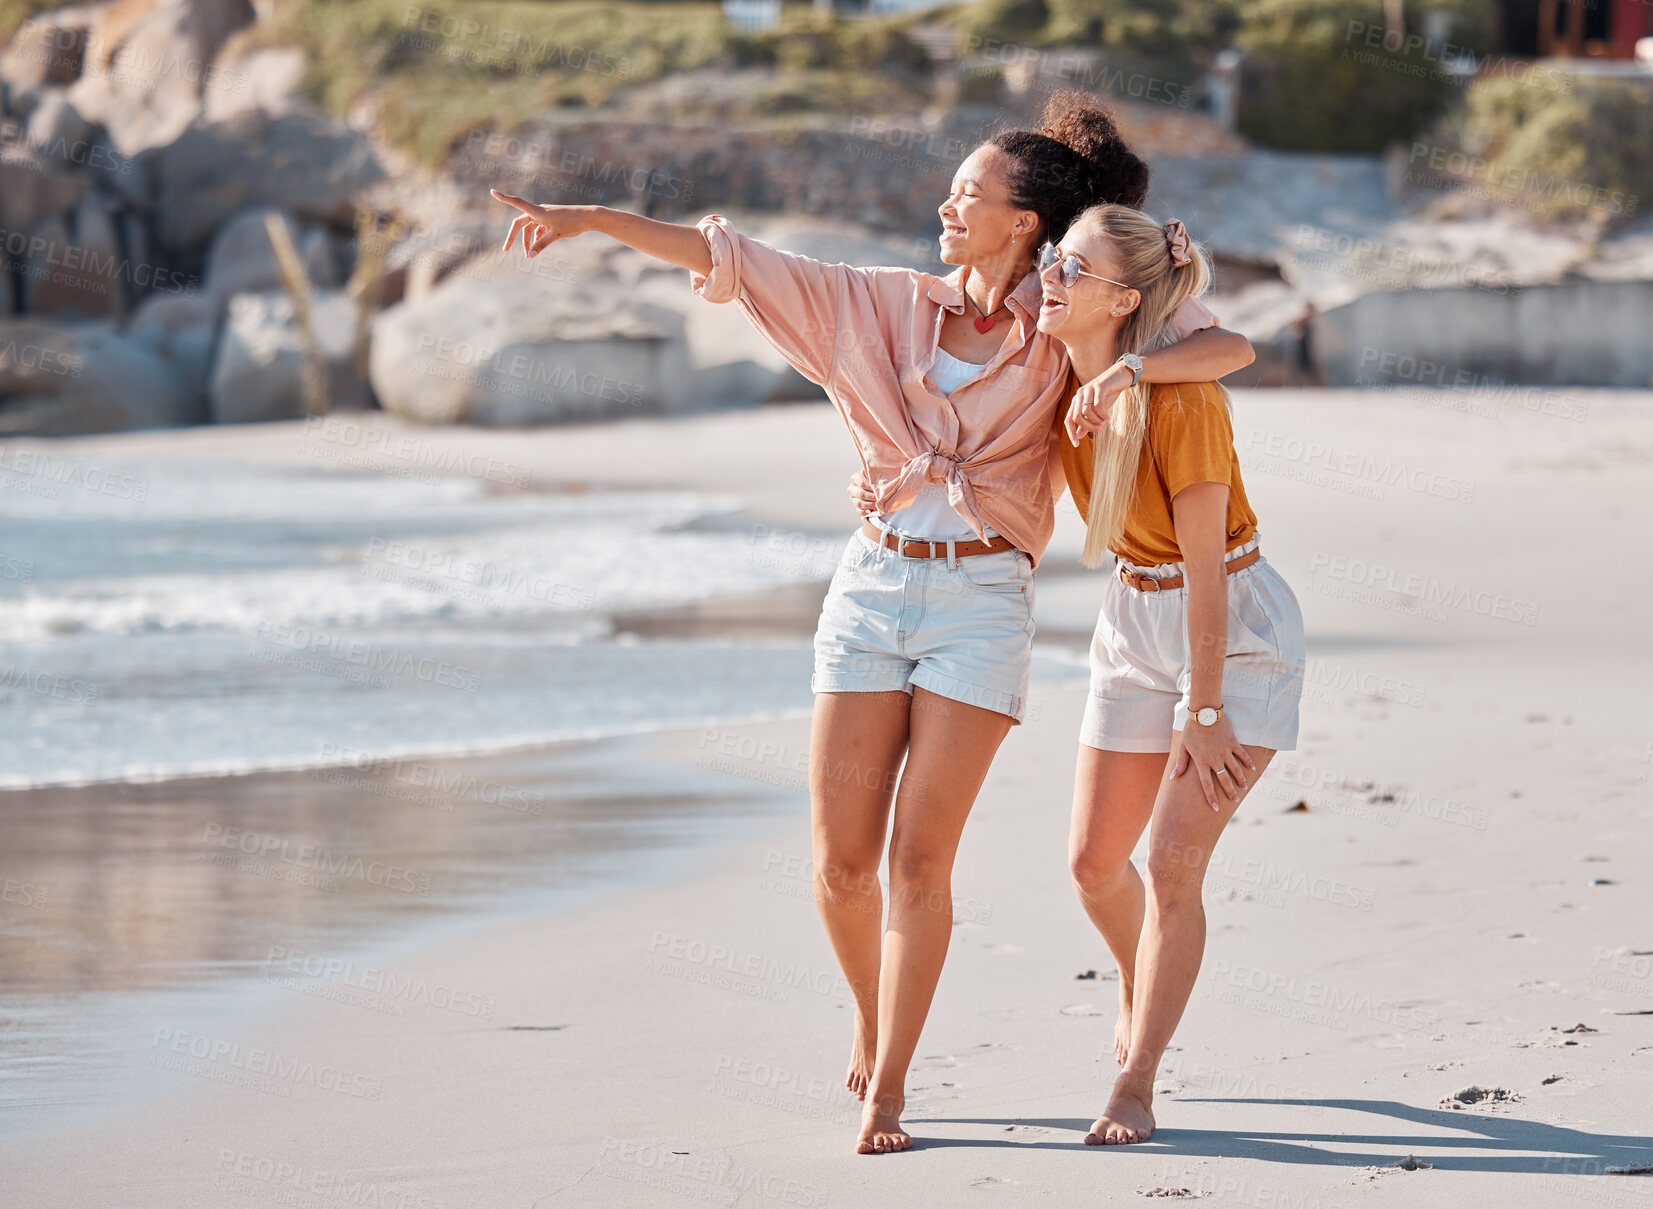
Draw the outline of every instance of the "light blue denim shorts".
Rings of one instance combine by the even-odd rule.
[[[813,692],[912,691],[913,686],[1022,721],[1028,697],[1033,633],[1034,575],[1030,555],[1017,549],[958,558],[912,558],[879,546],[859,530],[850,538],[827,593],[814,642]]]

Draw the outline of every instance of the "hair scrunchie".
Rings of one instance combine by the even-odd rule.
[[[1190,240],[1185,227],[1181,220],[1173,218],[1164,225],[1163,229],[1166,242],[1174,267],[1184,267],[1191,263]]]

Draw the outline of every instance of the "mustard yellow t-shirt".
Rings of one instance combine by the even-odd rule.
[[[1147,431],[1139,463],[1135,491],[1120,540],[1110,546],[1114,553],[1134,564],[1148,565],[1183,561],[1175,536],[1171,500],[1184,488],[1197,482],[1218,482],[1229,486],[1225,550],[1230,551],[1248,542],[1256,531],[1256,519],[1244,491],[1229,413],[1222,394],[1214,382],[1155,385],[1151,386]],[[1075,448],[1063,429],[1066,407],[1060,409],[1053,434],[1059,448],[1064,474],[1082,518],[1088,515],[1095,456],[1095,441],[1088,436]],[[1070,378],[1069,399],[1079,386]]]

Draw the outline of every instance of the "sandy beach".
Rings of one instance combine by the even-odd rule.
[[[810,899],[806,699],[729,721],[431,763],[518,791],[519,811],[451,778],[437,792],[461,811],[411,800],[405,769],[327,778],[310,771],[0,793],[3,938],[11,993],[108,1001],[128,1027],[107,1031],[96,1066],[0,1116],[0,1189],[19,1207],[530,1207],[1095,1205],[1159,1196],[1274,1209],[1374,1205],[1652,1208],[1653,1160],[1653,723],[1645,706],[1653,394],[1505,390],[1236,392],[1235,434],[1266,552],[1300,597],[1311,650],[1300,749],[1282,754],[1228,828],[1206,884],[1209,939],[1199,982],[1161,1075],[1151,1142],[1096,1150],[1081,1143],[1110,1086],[1116,974],[1070,890],[1064,853],[1083,680],[1037,673],[1030,719],[1007,739],[965,833],[954,882],[954,942],[908,1088],[912,1154],[853,1156],[857,1104],[842,1088],[851,1008]],[[825,564],[820,577],[676,607],[636,608],[621,626],[644,645],[672,635],[806,642],[823,582],[853,521],[842,487],[856,459],[830,408],[805,405],[520,433],[418,428],[380,416],[11,443],[97,463],[132,458],[405,475],[431,447],[522,468],[534,493],[680,489],[736,498],[722,525],[761,559]],[[1036,590],[1047,666],[1072,666],[1089,633],[1098,581],[1077,564],[1080,525],[1066,502]],[[362,857],[329,892],[290,846],[239,845],[247,831]],[[183,977],[192,961],[238,972],[234,1001]],[[93,914],[112,921],[81,969],[62,954]],[[126,823],[89,839],[98,806],[114,802]]]

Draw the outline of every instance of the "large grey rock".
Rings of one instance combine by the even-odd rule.
[[[88,193],[72,213],[73,230],[57,215],[43,220],[31,230],[28,253],[20,258],[24,265],[24,308],[29,314],[65,318],[118,318],[126,312],[128,287],[135,275],[132,263],[123,255],[109,203],[95,193]]]
[[[207,409],[207,390],[216,344],[220,307],[217,300],[205,294],[152,293],[144,298],[134,310],[124,334],[130,340],[149,348],[169,364],[178,376],[187,392],[204,414]]]
[[[208,386],[211,414],[214,422],[256,422],[303,417],[306,413],[303,389],[304,355],[291,301],[284,292],[238,294],[230,300]],[[354,301],[341,291],[314,295],[312,325],[322,357],[330,401],[335,410],[359,409],[365,402],[365,386],[355,373],[353,362],[355,319]]]
[[[219,64],[220,85],[204,89],[202,119],[211,122],[223,121],[247,111],[261,110],[274,116],[303,110],[314,112],[316,108],[298,91],[308,67],[305,51],[297,47],[272,46],[256,48]]]
[[[447,220],[432,224],[410,223],[404,235],[387,250],[384,268],[386,291],[391,300],[413,299],[426,294],[452,272],[472,260],[491,246],[496,247],[506,224],[459,212]]]
[[[279,211],[259,207],[240,212],[216,232],[209,248],[204,271],[203,291],[221,303],[237,294],[280,289],[282,282],[265,221],[267,215],[277,215],[300,254],[313,288],[324,289],[337,285],[337,275],[324,230],[314,227],[304,228]]]
[[[384,175],[365,136],[334,120],[305,112],[273,117],[255,109],[220,123],[197,123],[155,154],[155,206],[159,241],[174,250],[200,250],[229,216],[249,206],[270,206],[317,222],[350,224],[357,195]]]
[[[8,146],[0,149],[0,228],[4,228],[5,250],[14,256],[20,254],[16,244],[18,233],[29,230],[48,217],[61,214],[75,206],[87,190],[87,180],[83,175],[73,174],[61,164],[47,159],[27,147]]]
[[[83,115],[106,126],[117,150],[129,156],[170,143],[202,113],[204,90],[233,88],[235,83],[216,70],[214,61],[228,36],[254,21],[255,13],[248,0],[119,0],[91,30],[83,73],[71,88],[71,98]]]
[[[76,110],[64,88],[50,88],[42,91],[26,125],[26,135],[29,145],[46,158],[66,163],[86,163],[90,157],[93,126]]]
[[[24,21],[0,51],[0,79],[16,112],[22,113],[34,105],[38,91],[50,85],[65,85],[73,82],[81,72],[88,31],[106,5],[85,5],[60,8],[33,16]]]
[[[681,322],[669,312],[633,303],[619,290],[600,295],[563,282],[549,282],[483,262],[476,272],[458,271],[427,293],[381,312],[373,323],[369,376],[382,408],[424,422],[519,426],[660,409],[682,348]]]
[[[63,435],[191,424],[202,418],[171,368],[154,352],[100,324],[57,324],[29,319],[0,320],[0,436]]]

